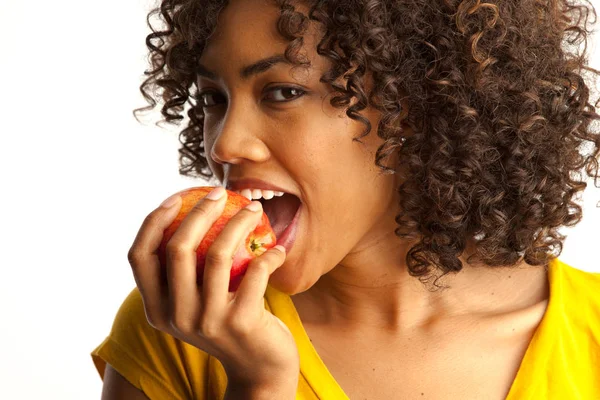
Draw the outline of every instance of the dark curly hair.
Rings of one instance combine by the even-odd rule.
[[[346,109],[346,115],[367,125],[359,139],[371,132],[371,123],[359,112],[370,106],[383,113],[376,133],[386,142],[376,152],[375,163],[383,173],[400,173],[402,179],[398,191],[401,199],[395,234],[413,243],[405,258],[411,274],[426,282],[438,268],[443,275],[463,268],[459,257],[472,239],[475,246],[474,258],[488,266],[512,266],[524,259],[529,265],[544,265],[562,252],[564,237],[558,231],[561,226],[574,226],[582,219],[582,209],[574,200],[587,187],[583,171],[598,185],[600,133],[592,129],[600,115],[595,112],[599,102],[590,105],[590,83],[584,80],[584,72],[600,74],[587,63],[588,17],[591,11],[597,21],[593,4],[564,0],[320,0],[302,1],[309,9],[308,15],[297,10],[291,0],[272,0],[280,9],[277,31],[290,42],[284,56],[295,65],[305,65],[299,51],[309,24],[315,21],[324,34],[316,52],[332,61],[332,67],[320,80],[333,86],[332,106]],[[189,122],[179,134],[180,174],[211,179],[203,142],[203,109],[197,105],[196,66],[208,38],[214,31],[220,11],[227,5],[227,0],[164,0],[148,14],[147,22],[152,32],[146,39],[151,67],[140,89],[149,106],[134,110],[134,114],[153,109],[162,97],[162,121],[178,125],[187,102]],[[398,157],[399,172],[383,166],[382,160],[395,153]],[[163,30],[155,30],[149,19],[158,14]],[[365,89],[365,74],[372,74],[373,85],[369,93]],[[348,79],[343,86],[334,82],[340,77]]]

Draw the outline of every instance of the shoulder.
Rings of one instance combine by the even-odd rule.
[[[550,267],[550,304],[556,331],[560,333],[562,343],[571,346],[573,351],[584,352],[593,358],[594,363],[597,363],[596,368],[600,368],[600,273],[590,272],[575,268],[565,262],[556,260]]]
[[[562,301],[566,306],[578,308],[585,305],[600,313],[600,298],[598,295],[600,292],[600,273],[590,272],[579,269],[572,266],[561,260],[555,259],[550,266],[550,280],[551,288],[555,290],[562,297]]]
[[[543,344],[544,352],[536,359],[544,365],[540,371],[547,381],[545,385],[549,396],[553,393],[560,398],[569,391],[578,398],[600,398],[600,382],[598,378],[600,371],[600,297],[600,273],[588,272],[574,267],[562,261],[554,259],[549,266],[550,298],[544,329],[539,334],[539,342]]]

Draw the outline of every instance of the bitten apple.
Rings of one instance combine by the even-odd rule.
[[[259,256],[276,245],[276,237],[267,216],[263,211],[261,221],[252,232],[251,231],[234,253],[230,275],[229,292],[236,291],[251,260]],[[251,202],[247,198],[237,193],[227,190],[227,202],[221,215],[206,233],[196,250],[197,260],[197,282],[201,285],[203,281],[203,275],[206,255],[209,248],[229,220],[239,211]],[[166,245],[182,221],[196,203],[207,195],[215,187],[193,187],[188,189],[178,192],[182,199],[182,206],[176,218],[164,232],[163,237],[158,249],[158,255],[161,265],[163,276],[166,276],[166,260],[165,249]]]

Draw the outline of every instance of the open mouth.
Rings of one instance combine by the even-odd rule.
[[[274,197],[268,201],[263,198],[259,200],[263,205],[263,209],[269,219],[272,228],[277,238],[279,238],[293,219],[301,204],[300,199],[292,194],[285,193],[280,197]]]

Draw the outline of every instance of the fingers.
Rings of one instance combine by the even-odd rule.
[[[249,315],[257,310],[261,310],[264,306],[264,298],[270,275],[283,264],[286,258],[285,248],[282,246],[276,246],[251,261],[243,279],[238,289],[234,300],[236,311],[243,315]]]
[[[180,211],[182,202],[180,196],[176,196],[175,203],[168,208],[160,207],[147,216],[138,233],[128,255],[135,279],[143,299],[149,323],[157,329],[182,333],[195,331],[206,323],[217,324],[227,313],[226,308],[233,297],[238,298],[235,303],[249,309],[261,309],[264,294],[270,274],[285,261],[285,253],[276,249],[271,249],[251,262],[236,296],[228,291],[233,260],[240,247],[245,245],[246,238],[262,219],[262,205],[256,200],[235,214],[216,237],[206,254],[202,289],[197,286],[197,248],[217,219],[222,215],[227,199],[226,191],[221,186],[212,192],[221,192],[221,197],[203,198],[188,212],[165,247],[167,286],[161,280],[161,267],[157,252],[165,231]]]
[[[152,326],[158,329],[165,323],[168,310],[165,303],[167,293],[160,280],[160,262],[156,253],[162,239],[164,230],[170,225],[177,215],[181,207],[182,202],[180,196],[168,198],[163,205],[169,200],[174,200],[174,203],[168,204],[168,209],[163,206],[156,209],[145,218],[128,253],[128,260],[131,266],[135,281],[143,300],[147,319]]]
[[[245,239],[261,220],[262,216],[262,206],[260,202],[254,201],[234,215],[228,222],[207,251],[202,290],[202,303],[205,308],[207,317],[221,314],[229,301],[231,296],[228,290],[233,259],[239,247],[244,245]]]
[[[225,189],[220,187],[214,191],[222,196],[217,199],[203,198],[191,209],[169,241],[166,247],[167,260],[166,264],[169,296],[169,306],[172,326],[181,331],[190,331],[195,329],[194,325],[198,318],[198,314],[205,305],[201,301],[200,291],[197,284],[197,257],[196,250],[210,228],[223,212],[227,197]]]

